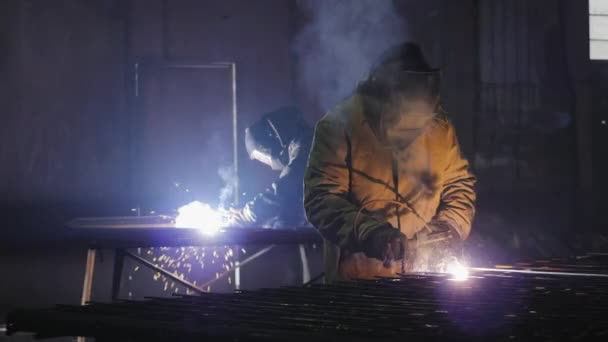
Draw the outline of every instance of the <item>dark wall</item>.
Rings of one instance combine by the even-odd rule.
[[[289,46],[292,33],[291,24],[291,1],[265,0],[253,2],[233,0],[226,1],[164,0],[133,0],[131,4],[130,51],[131,61],[146,59],[160,59],[173,60],[194,59],[199,61],[216,62],[223,61],[236,62],[238,71],[238,98],[242,128],[249,124],[259,116],[261,112],[268,111],[291,100],[292,94],[291,60]]]
[[[592,90],[591,62],[588,55],[588,10],[585,2],[573,1],[498,1],[480,1],[479,59],[480,70],[478,124],[474,136],[476,143],[475,165],[480,181],[480,218],[477,222],[478,231],[498,238],[492,248],[499,249],[506,245],[515,258],[573,254],[599,247],[593,234],[595,223],[591,214],[593,181],[591,156],[593,104],[591,100]]]
[[[3,98],[0,152],[0,196],[3,201],[46,201],[107,200],[116,197],[124,186],[125,161],[127,157],[126,140],[126,123],[124,75],[124,27],[121,13],[101,2],[83,1],[10,1],[2,1],[3,28],[2,33],[2,68]]]

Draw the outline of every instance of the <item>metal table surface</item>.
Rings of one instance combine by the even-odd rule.
[[[198,246],[252,244],[294,244],[317,243],[322,241],[321,235],[312,227],[293,227],[272,229],[256,227],[230,227],[224,228],[213,234],[206,234],[197,229],[189,228],[175,228],[171,222],[162,216],[147,216],[144,217],[77,218],[67,224],[70,229],[68,238],[77,243],[84,243],[97,248],[126,248],[149,247]]]

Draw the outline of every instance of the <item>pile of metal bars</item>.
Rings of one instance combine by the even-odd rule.
[[[554,259],[491,269],[472,269],[469,279],[458,281],[445,274],[410,274],[397,278],[358,281],[303,287],[289,287],[230,293],[208,293],[197,296],[178,296],[171,298],[151,298],[141,301],[119,301],[111,303],[93,303],[83,306],[58,306],[51,309],[18,311],[8,317],[8,334],[20,331],[34,332],[38,337],[81,336],[95,337],[97,341],[188,341],[192,340],[265,341],[486,341],[531,341],[608,340],[608,257],[604,255],[588,255],[580,258]]]

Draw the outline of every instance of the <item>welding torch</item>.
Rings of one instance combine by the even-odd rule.
[[[392,261],[396,259],[393,251],[397,250],[396,245],[402,244],[404,259],[414,259],[418,250],[427,249],[441,248],[445,250],[451,250],[455,251],[461,249],[462,245],[458,243],[454,244],[455,241],[460,241],[458,232],[447,223],[440,222],[428,223],[409,203],[392,200],[377,199],[366,202],[367,206],[375,202],[392,203],[406,208],[418,218],[423,225],[423,229],[419,232],[411,239],[407,239],[405,236],[401,239],[392,239],[387,245],[384,255],[383,266],[390,269]],[[363,204],[358,211],[353,223],[354,227],[357,223],[361,212],[366,208]]]

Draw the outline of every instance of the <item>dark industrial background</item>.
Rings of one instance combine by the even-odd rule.
[[[294,47],[311,16],[299,0],[204,0],[5,0],[0,2],[0,287],[0,316],[17,307],[43,307],[58,303],[78,303],[84,268],[84,246],[68,248],[60,244],[66,220],[73,217],[128,214],[134,206],[147,205],[143,192],[160,193],[174,181],[196,182],[197,173],[187,166],[211,163],[225,164],[220,148],[232,140],[226,132],[230,92],[228,75],[221,71],[204,73],[188,72],[168,74],[156,67],[170,63],[189,65],[216,62],[237,63],[238,124],[242,129],[268,111],[289,103],[299,104],[311,125],[328,109],[303,74],[306,53]],[[478,214],[470,244],[477,259],[524,258],[528,256],[573,254],[579,248],[603,248],[606,210],[606,139],[608,64],[588,59],[588,8],[585,0],[435,0],[419,1],[394,1],[395,12],[404,22],[403,38],[420,43],[433,64],[443,67],[442,101],[457,128],[460,142],[479,179]],[[259,191],[273,178],[271,173],[245,157],[244,146],[239,146],[239,174],[243,193]],[[96,271],[93,298],[102,299],[109,297],[109,260],[105,260]],[[177,180],[167,178],[166,184],[146,179],[146,167],[160,173],[171,172],[173,165]],[[136,63],[143,78],[137,86],[134,79]],[[217,153],[200,154],[194,146],[202,146]],[[191,163],[175,155],[193,155]],[[314,39],[305,46],[315,49]],[[206,132],[196,129],[204,122]]]

